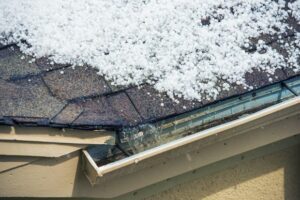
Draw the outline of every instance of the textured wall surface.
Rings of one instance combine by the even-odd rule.
[[[189,182],[181,184],[163,192],[146,199],[149,200],[201,200],[199,199],[208,200],[257,200],[264,199],[280,200],[284,199],[289,200],[300,200],[300,144],[281,151],[249,161],[246,161],[236,166],[202,178]]]

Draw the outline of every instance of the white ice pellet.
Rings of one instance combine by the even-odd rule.
[[[159,0],[66,0],[0,0],[0,40],[4,39],[8,42],[16,42],[23,52],[37,58],[44,57],[49,57],[52,62],[74,65],[89,65],[99,70],[99,74],[103,75],[115,85],[140,85],[146,82],[153,85],[159,91],[164,92],[171,97],[178,97],[188,99],[216,98],[219,92],[223,90],[229,90],[233,83],[248,87],[245,82],[245,73],[257,68],[270,74],[274,73],[275,69],[293,66],[293,70],[300,70],[297,60],[299,56],[294,47],[299,46],[300,36],[296,34],[294,44],[290,46],[289,58],[283,58],[277,51],[267,47],[263,40],[258,41],[257,52],[247,53],[243,47],[249,48],[249,38],[255,38],[263,34],[283,33],[288,27],[282,22],[289,16],[284,7],[284,1],[264,0]],[[296,0],[288,5],[296,19],[300,20],[300,0]],[[219,79],[224,80],[226,84],[219,83]],[[287,65],[285,59],[291,64]]]

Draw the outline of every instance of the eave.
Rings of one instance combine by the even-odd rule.
[[[137,154],[127,158],[99,167],[95,164],[93,160],[85,150],[83,156],[85,173],[91,183],[95,187],[100,188],[106,185],[106,190],[101,192],[102,196],[107,198],[114,197],[136,190],[181,174],[185,173],[230,157],[235,156],[260,147],[298,135],[300,132],[300,121],[299,117],[300,109],[300,98],[297,97],[262,110],[250,115],[185,137]],[[117,192],[115,188],[118,188]]]
[[[14,155],[1,156],[0,177],[4,184],[0,184],[0,192],[2,196],[53,197],[79,197],[110,198],[117,197],[178,176],[195,170],[200,171],[203,167],[214,166],[215,163],[241,155],[259,148],[289,139],[293,141],[289,145],[300,142],[299,137],[300,131],[300,97],[296,97],[235,120],[219,125],[145,151],[121,160],[102,166],[98,167],[85,149],[85,147],[92,145],[85,141],[78,142],[80,138],[70,139],[70,143],[58,143],[53,132],[43,132],[47,140],[53,137],[53,141],[17,141],[13,140],[0,142],[19,143],[26,144],[31,149],[31,153],[26,154],[21,150]],[[48,145],[60,145],[64,148],[68,145],[74,145],[80,148],[72,152],[66,150],[62,153],[51,155],[46,151]],[[34,144],[40,144],[41,155],[37,155],[38,150],[33,150]],[[56,134],[59,138],[63,138],[63,131],[58,129]],[[39,139],[29,132],[24,131],[33,139]],[[88,137],[91,131],[84,131],[80,132]],[[39,133],[39,128],[34,128],[32,133]],[[104,145],[112,143],[100,142],[99,145]],[[109,137],[108,133],[101,136]],[[34,190],[37,186],[41,190]],[[111,135],[112,140],[115,135]]]
[[[115,145],[115,132],[109,131],[100,130],[96,131],[89,131],[69,129],[50,128],[40,127],[33,127],[11,126],[0,126],[0,156],[15,156],[38,157],[60,157],[85,148],[90,145]]]

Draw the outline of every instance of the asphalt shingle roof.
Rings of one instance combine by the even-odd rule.
[[[83,128],[135,126],[139,124],[156,121],[190,111],[202,107],[215,101],[225,99],[229,97],[241,94],[250,91],[238,85],[231,85],[230,91],[221,91],[216,100],[189,101],[182,99],[178,99],[179,102],[174,102],[165,94],[159,93],[151,86],[146,84],[139,87],[133,86],[128,87],[120,86],[115,86],[101,76],[96,74],[96,70],[89,67],[78,67],[72,68],[72,66],[56,64],[51,65],[46,58],[37,59],[33,63],[31,58],[22,54],[16,45],[3,45],[0,40],[0,124],[10,124],[15,123],[20,124]],[[271,75],[265,72],[256,70],[249,72],[245,75],[246,82],[255,89],[281,81],[300,74],[293,71],[293,69],[277,69],[275,74]],[[270,46],[282,54],[286,56],[288,53],[285,46],[279,42],[279,35],[264,35],[259,38],[267,41]],[[300,32],[300,25],[294,19],[290,18],[287,22],[294,28],[282,35],[283,39],[287,42],[292,41],[296,32]],[[258,38],[253,38],[253,52]],[[219,80],[221,86],[225,80]]]

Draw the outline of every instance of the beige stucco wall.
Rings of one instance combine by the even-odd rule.
[[[207,200],[257,200],[261,199],[280,200],[284,199],[289,200],[300,200],[300,144],[281,151],[252,160],[245,161],[234,167],[212,174],[190,182],[183,183],[161,193],[155,195],[146,199],[147,200]]]
[[[139,200],[150,195],[157,194],[145,200],[198,200],[202,199],[211,200],[244,200],[270,199],[272,200],[281,199],[296,200],[300,199],[300,149],[299,140],[294,136],[289,139],[268,145],[264,147],[229,158],[169,179],[116,198],[115,200]],[[116,190],[120,189],[118,186],[109,184],[99,185],[92,187],[83,173],[81,163],[79,157],[82,153],[78,151],[68,155],[57,158],[44,158],[36,160],[23,160],[24,164],[17,163],[18,167],[3,171],[0,175],[0,196],[7,197],[12,196],[17,198],[26,196],[45,197],[90,197],[101,197],[107,191],[111,189]],[[141,180],[148,176],[140,176]],[[13,166],[17,164],[13,162]],[[157,191],[165,191],[160,193]],[[129,180],[124,179],[125,182]]]

